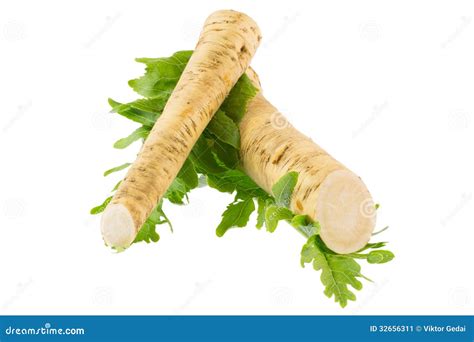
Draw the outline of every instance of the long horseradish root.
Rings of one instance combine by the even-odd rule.
[[[299,214],[304,214],[319,222],[321,228],[320,236],[329,248],[340,254],[351,253],[363,248],[369,240],[375,226],[375,215],[374,204],[370,194],[362,180],[310,139],[295,129],[273,105],[266,100],[261,92],[251,101],[240,124],[241,144],[240,154],[244,170],[264,190],[270,193],[273,185],[284,175],[290,171],[299,172],[298,182],[293,192],[290,209]],[[246,74],[259,86],[258,78],[251,68]]]
[[[247,68],[261,38],[260,31],[255,22],[245,14],[233,11],[217,11],[207,18],[193,54],[179,80],[164,109],[145,142],[136,160],[128,172],[102,216],[101,228],[103,237],[107,245],[118,248],[126,248],[132,243],[142,225],[168,188],[188,156],[193,146],[211,119],[234,85]]]

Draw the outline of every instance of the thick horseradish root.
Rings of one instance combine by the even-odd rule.
[[[139,154],[102,216],[101,228],[103,237],[107,245],[118,248],[126,248],[132,243],[142,225],[168,188],[188,156],[193,146],[234,85],[247,68],[261,38],[260,31],[255,22],[243,13],[225,10],[215,12],[207,18],[196,47],[161,115],[154,125]]]
[[[299,173],[298,182],[293,192],[290,209],[296,213],[307,215],[314,220],[319,222],[321,228],[320,236],[329,248],[340,254],[351,253],[363,248],[369,240],[375,226],[376,217],[374,204],[370,194],[362,180],[311,140],[293,127],[264,97],[261,92],[249,102],[248,109],[240,124],[241,144],[240,154],[244,170],[257,184],[270,194],[273,185],[283,176],[292,170]],[[257,87],[259,85],[258,77],[250,68],[247,73]]]

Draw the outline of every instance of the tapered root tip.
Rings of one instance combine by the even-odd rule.
[[[316,206],[316,215],[321,227],[320,235],[327,246],[332,250],[341,254],[353,253],[365,246],[369,240],[374,229],[376,220],[376,208],[371,196],[362,180],[353,173],[347,170],[340,170],[330,173],[320,186],[319,194]]]
[[[101,222],[101,232],[106,245],[116,248],[121,249],[129,247],[136,237],[136,232],[134,223],[131,215],[128,209],[121,204],[109,204],[103,214]]]

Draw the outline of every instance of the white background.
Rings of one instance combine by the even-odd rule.
[[[0,314],[454,314],[474,314],[473,238],[474,142],[474,7],[472,2],[398,1],[310,1],[262,2],[240,1],[75,1],[2,1],[0,8],[0,278]],[[273,235],[253,228],[235,229],[218,239],[213,230],[231,197],[205,188],[194,192],[189,207],[166,208],[176,230],[172,235],[165,226],[160,228],[161,239],[158,244],[136,245],[119,255],[105,247],[99,234],[99,218],[88,215],[89,208],[101,202],[122,175],[102,177],[104,169],[132,160],[140,145],[136,144],[127,151],[113,150],[112,143],[135,129],[127,120],[108,114],[107,96],[124,102],[136,98],[126,81],[140,75],[144,69],[133,58],[166,56],[177,50],[194,48],[203,21],[212,11],[228,7],[248,13],[260,24],[264,40],[252,63],[260,76],[266,97],[288,116],[290,121],[363,178],[380,206],[378,227],[391,226],[378,240],[387,240],[397,259],[388,265],[363,265],[363,272],[376,283],[365,283],[356,301],[343,310],[323,295],[318,272],[299,267],[299,253],[304,241],[291,227],[282,225]]]

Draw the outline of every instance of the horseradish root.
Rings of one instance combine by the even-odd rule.
[[[273,185],[283,176],[292,170],[299,173],[298,182],[293,192],[290,209],[299,214],[304,214],[319,222],[321,228],[320,236],[329,248],[340,254],[351,253],[363,248],[369,240],[375,226],[375,207],[370,194],[362,180],[311,140],[293,127],[264,97],[260,92],[250,102],[240,125],[241,145],[240,155],[244,170],[261,188],[270,194]],[[255,85],[259,86],[258,76],[250,68],[247,74],[253,81]]]
[[[211,119],[234,85],[247,68],[261,38],[259,29],[254,21],[243,13],[225,10],[215,12],[207,18],[196,47],[161,115],[154,125],[139,154],[102,216],[101,228],[103,237],[107,245],[118,248],[126,248],[133,242],[140,228],[168,188],[188,156],[193,146]]]

